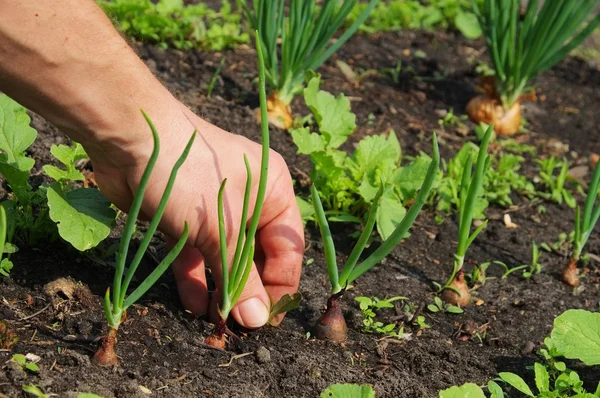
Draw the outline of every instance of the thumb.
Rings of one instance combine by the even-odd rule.
[[[271,303],[268,295],[262,282],[259,274],[254,264],[253,264],[247,281],[243,291],[238,300],[231,313],[237,323],[246,328],[252,329],[262,327],[267,323],[269,319]],[[222,293],[217,289],[214,296],[216,299],[211,307],[211,319],[218,319],[217,305],[221,300]]]

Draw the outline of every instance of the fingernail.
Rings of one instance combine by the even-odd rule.
[[[257,328],[262,326],[266,324],[268,320],[269,315],[269,311],[263,302],[258,298],[254,297],[247,300],[243,302],[238,304],[239,314],[244,326],[250,328]]]

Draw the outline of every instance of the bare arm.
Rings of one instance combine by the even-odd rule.
[[[187,162],[181,170],[161,227],[168,237],[178,238],[186,219],[190,224],[190,246],[180,258],[174,268],[181,297],[185,306],[195,312],[207,311],[205,262],[219,278],[218,233],[216,218],[216,194],[222,178],[228,178],[230,219],[228,236],[237,236],[233,226],[237,224],[245,178],[242,156],[247,153],[252,167],[258,171],[260,159],[260,147],[244,138],[230,134],[200,119],[182,105],[160,84],[114,28],[102,11],[92,0],[0,0],[0,90],[47,119],[72,138],[82,144],[90,156],[98,182],[105,195],[119,207],[127,210],[152,146],[151,136],[139,110],[144,109],[154,121],[161,136],[162,150],[142,210],[147,214],[152,214],[158,202],[172,164],[194,129],[198,129],[203,139],[197,140]],[[303,249],[303,232],[288,170],[282,158],[274,153],[270,167],[267,196],[258,236],[265,259],[254,269],[238,306],[232,313],[237,321],[248,327],[260,326],[266,322],[270,295],[274,300],[297,289]]]

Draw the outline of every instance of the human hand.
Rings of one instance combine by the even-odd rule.
[[[185,220],[189,225],[190,232],[188,243],[173,265],[180,296],[185,308],[196,314],[209,312],[213,320],[217,318],[216,310],[220,294],[216,291],[210,304],[204,267],[209,266],[218,286],[221,276],[217,211],[217,194],[221,182],[227,177],[227,185],[224,198],[225,216],[229,257],[232,258],[240,221],[246,178],[243,155],[247,155],[253,174],[249,220],[252,215],[260,171],[261,146],[243,137],[228,133],[204,121],[178,103],[180,117],[167,123],[149,115],[157,127],[161,141],[161,151],[144,198],[142,213],[149,219],[156,209],[173,164],[194,129],[199,132],[188,158],[180,170],[161,223],[161,229],[172,243],[181,235]],[[246,327],[253,328],[263,326],[268,320],[271,301],[276,302],[284,295],[296,292],[298,286],[304,245],[302,225],[293,190],[290,174],[283,158],[271,150],[266,196],[257,234],[255,262],[244,291],[232,313],[237,322]],[[100,189],[119,208],[127,210],[153,146],[150,131],[147,125],[138,128],[147,130],[146,138],[123,146],[118,157],[106,153],[89,152]]]

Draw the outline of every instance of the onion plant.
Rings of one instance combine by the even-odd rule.
[[[254,256],[254,241],[265,197],[268,172],[269,154],[269,129],[267,115],[267,101],[265,87],[265,65],[261,40],[257,32],[255,36],[258,56],[259,76],[259,89],[260,107],[262,116],[261,121],[262,145],[261,168],[255,207],[248,227],[246,230],[252,182],[252,173],[247,159],[244,154],[247,177],[239,229],[234,255],[230,265],[228,259],[227,238],[225,228],[223,198],[226,183],[226,179],[222,182],[218,195],[218,215],[220,242],[220,251],[222,270],[221,283],[219,289],[222,295],[220,305],[218,310],[220,318],[213,334],[206,338],[205,342],[215,347],[224,348],[225,344],[226,321],[231,311],[236,304],[245,286],[252,267]]]
[[[245,12],[252,28],[258,31],[263,44],[263,52],[266,62],[266,77],[271,90],[268,101],[268,113],[270,122],[279,127],[287,129],[292,125],[292,118],[290,104],[294,96],[301,92],[304,86],[305,72],[309,70],[315,70],[337,51],[354,33],[367,18],[379,0],[370,0],[369,4],[352,25],[345,29],[341,35],[331,43],[335,33],[342,27],[347,17],[359,0],[323,0],[318,7],[315,0],[290,0],[288,17],[284,16],[285,0],[253,0],[252,8],[247,5],[245,0],[237,0]]]
[[[555,0],[549,1],[529,0],[524,15],[521,15],[521,0],[484,0],[481,6],[473,0],[473,6],[481,25],[495,73],[493,84],[483,85],[485,95],[474,98],[467,106],[468,113],[475,122],[495,123],[496,133],[508,135],[516,133],[520,126],[520,104],[528,85],[535,77],[549,69],[564,58],[586,38],[600,24],[600,15],[596,15],[590,20],[600,0]]]
[[[582,252],[600,216],[600,204],[598,203],[598,192],[600,185],[600,162],[598,162],[595,167],[593,175],[590,184],[583,212],[583,215],[579,206],[576,210],[572,254],[568,264],[563,270],[562,275],[564,282],[572,286],[578,286],[580,283],[577,266],[579,260]]]
[[[187,222],[185,223],[183,234],[171,250],[159,264],[133,292],[127,294],[128,288],[139,265],[157,229],[166,207],[179,169],[187,158],[195,137],[195,131],[188,142],[182,154],[173,167],[157,209],[137,250],[127,269],[125,268],[129,246],[136,226],[136,222],[141,208],[145,192],[160,150],[160,144],[158,134],[150,118],[142,111],[153,135],[154,147],[134,196],[125,224],[116,256],[116,266],[112,288],[107,289],[104,299],[104,310],[107,323],[110,328],[108,334],[103,338],[101,347],[96,353],[94,357],[95,362],[103,366],[116,365],[118,361],[114,349],[118,327],[125,321],[127,309],[141,298],[156,282],[168,268],[181,251],[187,240],[189,232]]]
[[[475,165],[474,174],[472,170],[473,164],[473,158],[469,156],[464,165],[459,192],[459,220],[458,245],[454,255],[453,270],[448,280],[443,286],[439,286],[439,291],[445,301],[453,305],[464,306],[470,303],[470,292],[465,280],[463,268],[466,252],[471,244],[487,224],[487,219],[471,233],[471,229],[474,216],[476,201],[482,194],[483,178],[490,163],[490,157],[487,152],[488,145],[493,131],[493,126],[489,126],[481,142]]]
[[[365,226],[358,240],[340,273],[338,269],[334,244],[325,213],[316,187],[312,185],[311,190],[316,221],[319,227],[324,247],[326,265],[331,285],[331,295],[328,300],[326,310],[317,322],[314,328],[314,335],[318,338],[336,341],[344,341],[347,337],[346,324],[342,314],[340,299],[351,283],[371,269],[390,253],[406,235],[427,199],[439,169],[440,156],[436,137],[434,134],[432,159],[420,190],[409,210],[390,236],[369,256],[360,263],[358,261],[372,233],[375,224],[378,205],[384,190],[382,186],[373,202]]]

